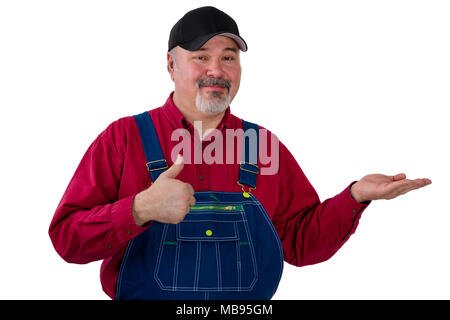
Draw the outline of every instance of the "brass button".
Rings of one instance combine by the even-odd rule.
[[[112,248],[111,244],[108,244],[107,248],[110,249]]]
[[[212,231],[210,230],[206,230],[206,232],[205,232],[207,236],[212,236]]]
[[[199,175],[198,179],[199,177],[199,180],[203,181],[202,180],[204,179],[203,175]]]
[[[356,209],[352,209],[352,213],[355,213],[356,211]]]
[[[126,231],[128,235],[131,235],[131,232],[128,228]]]

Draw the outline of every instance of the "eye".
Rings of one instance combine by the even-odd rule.
[[[197,56],[196,59],[200,61],[206,61],[207,59],[207,57],[205,56]]]
[[[234,57],[232,56],[225,56],[224,59],[226,61],[233,61],[234,59]]]

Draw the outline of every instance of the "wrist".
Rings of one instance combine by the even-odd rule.
[[[136,195],[133,200],[132,209],[132,215],[137,226],[144,226],[148,221],[144,217],[146,216],[142,213],[144,212],[142,197],[142,192],[137,194]]]
[[[350,187],[349,191],[352,198],[356,201],[360,203],[366,202],[366,200],[362,197],[358,188],[358,182],[354,182]]]

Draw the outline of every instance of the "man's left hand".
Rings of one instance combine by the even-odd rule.
[[[353,184],[350,191],[354,199],[359,202],[363,202],[371,200],[384,199],[393,199],[412,190],[421,188],[427,185],[431,184],[432,180],[425,178],[412,180],[406,179],[406,175],[402,173],[393,176],[389,176],[381,174],[373,174],[367,175],[357,182]]]

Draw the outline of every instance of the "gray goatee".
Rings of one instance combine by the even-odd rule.
[[[212,114],[216,114],[222,112],[229,106],[231,98],[230,90],[231,86],[231,82],[224,79],[219,79],[207,78],[205,79],[201,79],[197,81],[197,88],[196,105],[197,109],[205,113]],[[208,92],[209,98],[204,98],[200,93],[200,88],[203,86],[207,86],[210,85],[220,85],[226,87],[228,91],[226,95],[223,93],[218,91],[214,91]]]

